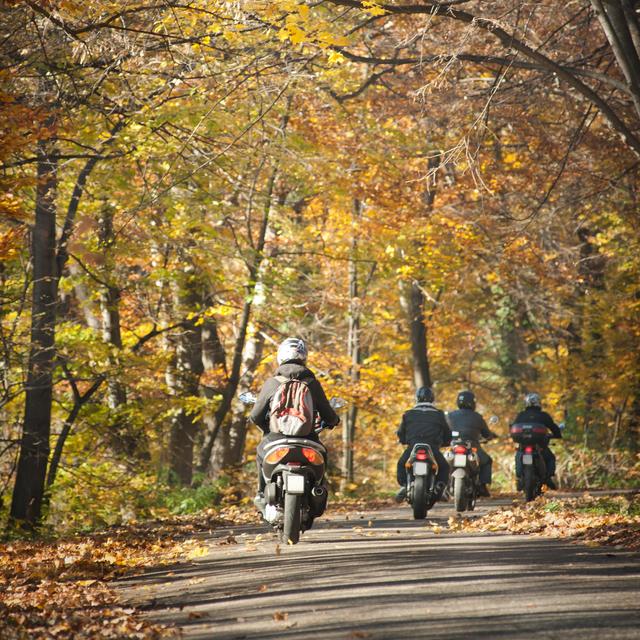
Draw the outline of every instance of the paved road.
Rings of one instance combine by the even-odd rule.
[[[548,539],[524,536],[446,533],[446,522],[453,510],[446,504],[431,511],[425,523],[411,520],[408,507],[324,519],[295,546],[279,546],[267,528],[238,527],[232,531],[220,530],[202,540],[210,552],[194,562],[156,571],[119,583],[127,600],[146,609],[150,620],[180,625],[186,639],[237,639],[344,640],[501,638],[532,639],[578,638],[582,640],[640,639],[640,555],[615,549],[590,547]],[[480,510],[495,507],[499,502],[490,500]]]

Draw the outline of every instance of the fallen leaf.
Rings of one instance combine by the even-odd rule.
[[[190,619],[198,619],[209,615],[208,613],[204,612],[197,612],[191,611],[193,612],[189,612],[188,617]]]

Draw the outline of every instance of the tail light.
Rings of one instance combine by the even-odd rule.
[[[314,449],[306,447],[302,449],[303,456],[313,465],[319,465],[323,463],[323,456],[319,452]]]
[[[269,453],[265,458],[265,462],[272,464],[276,464],[286,456],[290,451],[290,447],[278,447]]]
[[[415,459],[419,461],[426,461],[427,459],[427,453],[425,449],[418,449],[416,452]]]
[[[456,447],[455,445],[453,450],[455,454],[465,454],[467,453],[467,449],[465,446],[461,445],[457,445]]]
[[[528,454],[532,454],[534,451],[534,447],[532,446],[525,446],[524,449],[524,453]]]

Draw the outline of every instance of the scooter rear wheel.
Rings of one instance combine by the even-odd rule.
[[[301,514],[301,500],[302,496],[298,494],[293,494],[286,492],[284,500],[284,519],[282,535],[282,542],[289,544],[297,544],[300,536]]]
[[[466,510],[467,505],[467,501],[465,482],[466,478],[460,477],[454,477],[454,500],[455,510],[458,512],[462,512]]]
[[[412,504],[414,519],[425,519],[427,512],[426,502],[427,498],[426,493],[426,476],[415,476],[414,481]]]
[[[535,473],[533,465],[525,465],[523,469],[523,482],[524,488],[525,498],[527,502],[532,501],[537,497],[536,484],[537,484],[536,479]]]

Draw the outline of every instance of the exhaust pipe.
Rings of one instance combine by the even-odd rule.
[[[312,488],[311,494],[310,505],[313,512],[313,516],[317,517],[323,514],[326,508],[328,497],[328,493],[325,486],[316,486]]]

